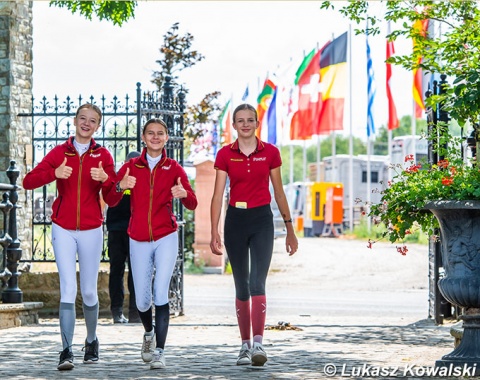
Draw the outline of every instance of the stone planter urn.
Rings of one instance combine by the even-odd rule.
[[[424,207],[433,213],[439,222],[441,233],[441,253],[446,275],[439,280],[438,286],[444,297],[451,303],[460,307],[464,308],[464,313],[460,318],[463,322],[464,331],[461,343],[450,353],[435,362],[436,367],[465,367],[474,369],[476,375],[480,374],[480,201],[437,201],[429,203]]]

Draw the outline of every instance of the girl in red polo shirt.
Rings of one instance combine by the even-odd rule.
[[[133,158],[123,165],[118,174],[118,179],[123,179],[117,184],[117,189],[109,194],[119,202],[125,189],[130,189],[131,216],[127,232],[130,238],[130,264],[134,283],[136,304],[144,329],[143,342],[141,355],[144,362],[150,363],[150,369],[160,369],[166,367],[164,350],[169,324],[169,303],[168,292],[178,253],[178,237],[176,217],[173,212],[172,201],[177,197],[187,209],[194,210],[197,205],[197,199],[189,183],[186,173],[180,164],[166,155],[165,145],[168,140],[168,128],[164,121],[158,118],[147,120],[143,128],[142,139],[146,146],[139,157]],[[152,279],[153,281],[153,302],[155,309],[155,323],[153,323],[152,304]]]
[[[293,229],[290,211],[283,188],[280,168],[282,163],[279,150],[273,145],[257,139],[255,135],[258,124],[256,109],[248,104],[242,104],[236,108],[233,114],[233,127],[237,132],[238,138],[235,142],[220,149],[215,160],[216,177],[213,197],[211,203],[211,249],[213,254],[222,255],[222,241],[219,232],[219,222],[227,177],[230,181],[230,198],[225,220],[224,235],[225,247],[232,269],[236,292],[235,304],[242,344],[236,365],[246,365],[263,366],[268,358],[262,345],[266,314],[265,284],[273,252],[274,230],[269,183],[273,185],[275,200],[286,224],[287,233],[286,240],[286,250],[291,256],[298,250],[298,242]],[[253,333],[253,345],[251,338]]]

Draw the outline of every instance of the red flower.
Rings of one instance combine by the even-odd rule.
[[[450,186],[453,182],[453,178],[449,177],[446,177],[442,178],[442,184],[446,186]]]
[[[441,161],[438,161],[437,165],[439,166],[437,167],[443,168],[447,168],[449,164],[448,160],[440,160]]]
[[[450,166],[450,172],[452,176],[456,174],[457,172],[457,171],[456,167],[452,166],[451,168]]]
[[[414,160],[414,155],[412,154],[405,156],[405,162],[412,161]]]
[[[418,171],[421,167],[421,165],[419,164],[415,165],[411,165],[409,168],[405,169],[405,172],[410,173],[414,173],[418,172]]]
[[[405,246],[398,247],[398,246],[396,247],[397,251],[398,252],[402,255],[405,256],[408,251],[407,247],[404,245]]]

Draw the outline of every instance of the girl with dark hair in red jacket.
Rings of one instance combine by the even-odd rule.
[[[157,118],[148,120],[143,128],[142,139],[146,146],[143,150],[140,157],[132,158],[119,169],[116,191],[111,191],[110,197],[119,200],[125,189],[130,189],[131,215],[128,230],[130,241],[130,261],[133,277],[137,309],[145,330],[141,355],[143,360],[150,363],[151,369],[165,368],[164,348],[168,330],[170,313],[169,308],[168,290],[178,254],[178,238],[176,217],[173,212],[172,201],[177,197],[187,209],[194,210],[198,203],[183,167],[176,161],[166,156],[165,144],[168,140],[168,128],[163,120]],[[155,324],[153,323],[152,306],[152,279],[153,281],[153,302],[155,309]]]

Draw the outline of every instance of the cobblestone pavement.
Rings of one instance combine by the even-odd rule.
[[[235,362],[240,346],[240,340],[233,312],[228,305],[233,302],[232,279],[227,275],[185,275],[185,316],[172,318],[166,348],[167,369],[153,370],[139,358],[143,331],[141,324],[113,324],[111,319],[100,318],[97,334],[100,342],[100,360],[98,364],[83,365],[82,343],[85,338],[85,326],[82,318],[77,321],[74,340],[75,368],[71,371],[57,371],[60,346],[58,319],[42,319],[39,325],[0,330],[0,379],[148,379],[153,378],[176,379],[322,379],[328,377],[337,379],[374,377],[381,378],[423,378],[434,368],[435,361],[453,350],[453,338],[448,334],[452,321],[437,327],[427,316],[428,289],[423,285],[427,282],[425,268],[418,268],[427,255],[422,248],[411,247],[412,255],[404,259],[400,268],[397,257],[381,248],[374,252],[363,252],[363,243],[333,239],[301,239],[301,254],[289,258],[276,248],[266,294],[271,294],[264,343],[269,359],[264,367],[236,366]],[[400,300],[411,302],[412,293],[421,300],[418,305],[412,301],[410,308],[403,313],[382,305],[387,304],[394,294]],[[334,290],[338,301],[325,307],[312,304],[311,299]],[[372,277],[367,268],[387,279],[372,279],[369,286],[351,274],[361,271],[363,275]],[[384,302],[380,301],[367,308],[361,294],[373,295],[377,292],[385,297]],[[279,330],[277,322],[282,320],[290,322],[294,330]],[[344,260],[354,267],[332,268],[331,261],[340,263]],[[414,272],[411,280],[406,281],[403,272]],[[404,278],[402,283],[396,283],[395,274]],[[227,292],[225,300],[212,301]],[[374,264],[365,262],[367,256],[373,258]],[[299,305],[295,314],[295,296]],[[358,305],[363,305],[359,312],[354,313]],[[360,298],[356,304],[352,297]],[[315,312],[307,313],[310,307]],[[345,272],[343,278],[338,272]]]

